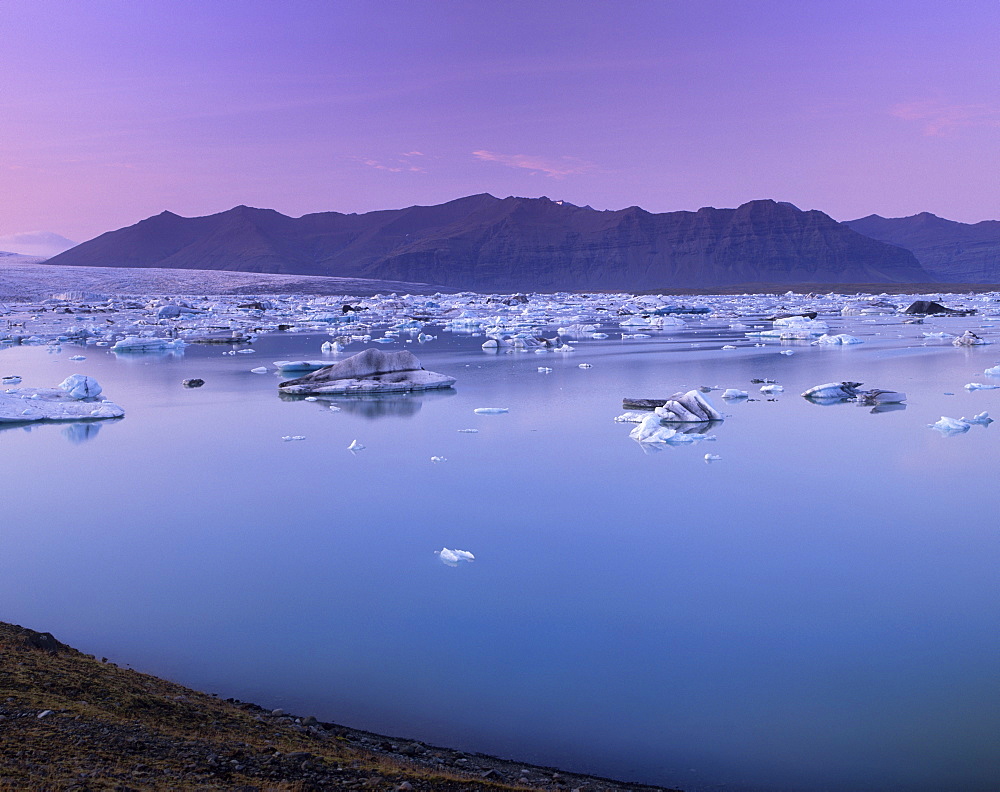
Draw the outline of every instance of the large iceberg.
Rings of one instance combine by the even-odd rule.
[[[56,388],[12,388],[0,393],[0,423],[18,423],[44,421],[87,421],[122,417],[125,411],[119,405],[98,398],[102,391],[101,386],[92,378],[85,375],[76,374],[68,377]]]
[[[373,394],[393,392],[420,391],[452,387],[456,380],[452,377],[423,369],[414,354],[404,350],[388,352],[371,348],[297,379],[286,381],[279,384],[280,391],[289,394]]]

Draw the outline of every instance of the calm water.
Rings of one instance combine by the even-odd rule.
[[[22,374],[25,385],[52,386],[74,371],[93,375],[127,412],[124,420],[89,427],[50,425],[0,431],[4,495],[0,536],[0,618],[47,631],[80,649],[202,689],[372,730],[573,769],[697,790],[993,790],[1000,778],[1000,639],[995,425],[949,439],[925,427],[943,415],[1000,414],[1000,391],[965,391],[1000,359],[1000,347],[922,346],[921,330],[964,331],[969,319],[912,327],[889,318],[834,327],[865,338],[863,346],[718,349],[741,333],[709,328],[643,340],[581,341],[573,354],[486,355],[478,338],[447,336],[413,349],[427,368],[459,377],[455,392],[377,402],[308,402],[277,397],[277,375],[254,375],[248,369],[280,359],[319,358],[319,335],[260,338],[254,355],[223,356],[219,348],[190,347],[182,357],[122,359],[95,347],[17,347],[0,351],[0,374]],[[710,431],[718,439],[647,454],[617,422],[622,397],[661,397],[702,385],[748,389],[756,401],[729,404],[708,396],[729,417]],[[817,406],[797,395],[812,385],[843,378],[909,393],[906,409],[877,414],[854,404]],[[443,546],[471,550],[478,560],[449,569],[433,553]],[[775,378],[786,390],[769,402],[749,380]],[[474,415],[483,406],[509,407],[507,415]],[[187,376],[206,379],[197,391],[179,386]],[[346,451],[355,438],[367,449]]]

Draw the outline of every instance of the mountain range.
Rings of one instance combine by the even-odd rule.
[[[167,211],[81,244],[48,260],[60,265],[224,270],[303,275],[323,275],[439,284],[443,289],[491,292],[515,291],[644,290],[766,284],[924,283],[961,280],[950,275],[946,258],[904,248],[913,235],[896,230],[895,220],[873,217],[840,224],[821,211],[802,211],[788,203],[757,199],[730,210],[711,208],[655,214],[636,207],[604,212],[546,198],[502,198],[482,193],[437,205],[354,214],[327,212],[292,218],[271,210],[240,206],[214,215],[186,218]],[[960,270],[988,279],[998,268],[995,256],[977,269],[971,262]]]
[[[852,229],[866,236],[910,250],[936,281],[944,280],[956,283],[991,283],[1000,281],[1000,221],[993,220],[970,224],[955,222],[926,212],[903,218],[885,218],[875,214],[845,223]]]

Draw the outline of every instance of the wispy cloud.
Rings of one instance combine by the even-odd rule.
[[[519,154],[510,155],[484,150],[477,150],[472,152],[473,156],[482,161],[496,162],[509,167],[528,170],[534,175],[540,174],[557,179],[561,179],[567,176],[581,174],[596,169],[593,164],[577,158],[565,156],[554,159],[548,159],[536,156]]]
[[[1000,127],[1000,107],[986,104],[958,104],[932,99],[896,104],[890,110],[892,115],[903,120],[922,123],[924,135],[935,137],[945,137],[963,128],[978,127]]]
[[[417,151],[410,151],[401,154],[391,159],[383,161],[365,157],[355,157],[354,159],[361,164],[376,169],[396,173],[426,173],[427,169],[412,160],[416,157],[423,157],[424,153]]]

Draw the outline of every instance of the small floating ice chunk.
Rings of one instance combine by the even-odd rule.
[[[760,387],[760,392],[767,394],[771,394],[780,393],[784,391],[783,385],[775,384],[766,384]]]
[[[251,373],[260,374],[264,374],[268,373],[268,369],[262,366],[251,369]]]
[[[840,334],[832,335],[824,334],[811,344],[815,345],[851,345],[863,343],[861,339],[847,334]]]
[[[10,375],[2,378],[2,385],[14,385],[22,383],[22,377],[15,375]],[[997,374],[1000,376],[1000,373]]]
[[[287,442],[290,441],[297,441],[304,440],[306,436],[295,435],[297,436],[282,436],[282,440]]]
[[[554,370],[550,367],[542,366],[537,368],[538,373],[550,373]]]
[[[328,409],[332,412],[337,412],[342,411],[342,408],[336,405],[330,405]]]
[[[971,391],[976,390],[985,390],[1000,389],[1000,385],[990,384],[977,383],[973,382],[974,383],[969,383],[964,386],[967,390]]]
[[[802,393],[803,397],[816,401],[833,401],[850,399],[856,396],[862,383],[858,382],[843,381],[827,383],[815,386]]]
[[[70,361],[82,361],[86,359],[85,356],[81,355],[74,355],[69,358]]]
[[[614,418],[614,421],[620,423],[642,423],[649,415],[649,413],[644,411],[628,411]]]
[[[730,351],[731,350],[736,350],[737,348],[736,346],[727,344],[721,347],[722,350]]]
[[[707,462],[712,462],[720,460],[722,458],[718,455],[714,454],[705,454],[704,459]]]
[[[947,436],[965,433],[974,425],[980,425],[985,427],[994,421],[985,411],[970,418],[963,417],[959,419],[943,416],[936,423],[927,425]]]
[[[778,353],[785,356],[790,356],[794,354],[794,351],[789,349],[790,350],[783,350]]]
[[[446,458],[442,456],[431,456],[430,460],[434,463],[438,463],[446,461]]]
[[[458,429],[457,432],[462,433],[478,433],[479,431],[478,429],[472,428],[468,428],[464,429]]]
[[[993,377],[1000,378],[1000,365],[998,365],[984,370],[984,374],[988,376]]]
[[[961,419],[942,416],[938,421],[927,426],[938,431],[944,435],[952,435],[966,432],[971,428],[971,424]]]
[[[365,449],[366,447],[355,439],[353,439],[347,450],[352,452],[356,452]]]
[[[953,339],[952,344],[956,346],[965,346],[982,345],[988,343],[987,341],[971,331],[968,330],[960,336]]]
[[[586,363],[582,363],[578,364],[578,367],[582,369],[588,369],[592,367],[592,364]]]
[[[721,398],[729,400],[748,398],[749,394],[745,391],[730,388],[725,390],[721,395]]]
[[[485,415],[505,414],[509,412],[509,408],[503,407],[482,407],[474,409],[474,414]]]

